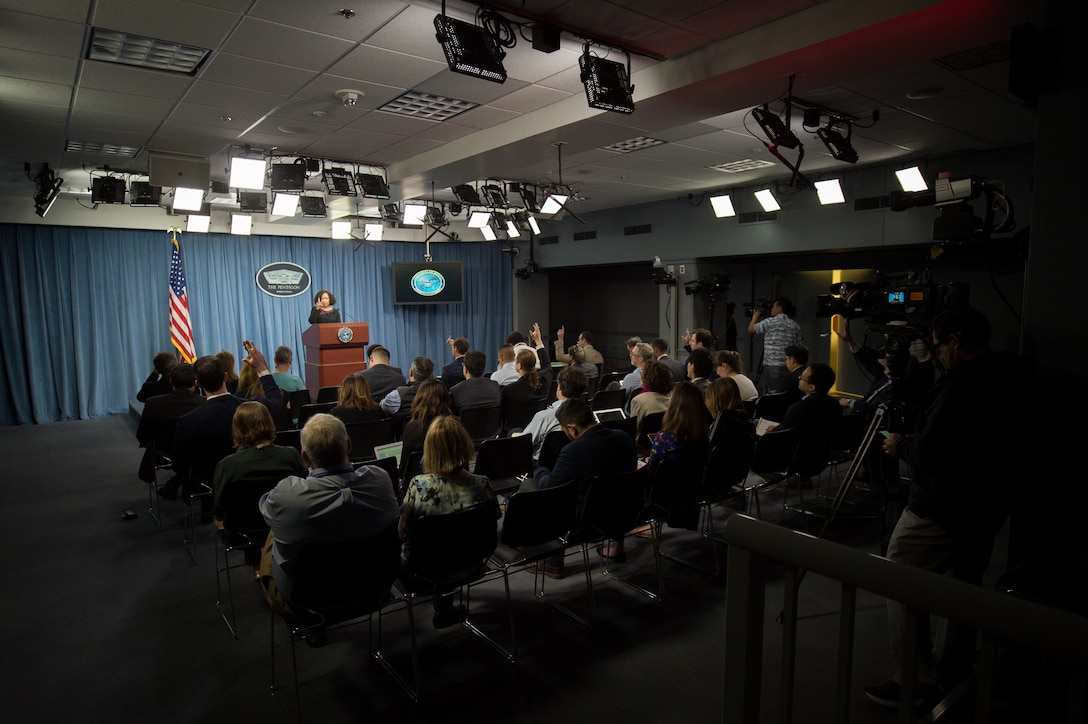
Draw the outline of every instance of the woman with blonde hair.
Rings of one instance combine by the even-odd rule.
[[[347,376],[339,386],[338,403],[328,412],[346,424],[356,422],[374,421],[383,419],[388,416],[380,407],[379,403],[373,400],[370,394],[369,383],[363,375],[357,373]]]
[[[237,385],[236,394],[242,397],[251,399],[259,397],[265,397],[264,391],[255,368],[250,365],[243,365],[240,375],[238,375],[236,385]]]
[[[255,402],[243,402],[235,411],[232,421],[232,435],[235,452],[219,461],[216,466],[213,479],[213,511],[216,525],[221,528],[224,511],[221,504],[223,492],[230,486],[238,482],[264,480],[272,481],[270,487],[283,478],[293,475],[303,477],[307,476],[307,469],[298,450],[294,447],[275,445],[276,429],[271,413],[263,403]]]
[[[410,539],[407,535],[411,521],[421,517],[447,514],[469,510],[494,501],[495,496],[486,477],[469,473],[469,465],[475,453],[472,438],[457,417],[444,415],[433,419],[427,430],[423,448],[423,473],[413,477],[406,486],[399,523],[399,531],[402,539],[406,539],[402,551],[404,561],[411,562]],[[433,597],[434,610],[433,623],[436,628],[452,626],[464,619],[467,610],[462,606],[453,606],[452,593]]]

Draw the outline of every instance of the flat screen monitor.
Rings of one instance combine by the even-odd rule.
[[[433,262],[396,262],[392,263],[393,279],[393,304],[429,304],[464,303],[464,283],[463,262],[458,261]]]

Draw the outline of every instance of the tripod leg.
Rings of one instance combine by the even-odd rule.
[[[831,525],[847,495],[874,440],[878,435],[886,414],[886,409],[885,405],[880,405],[876,410],[873,418],[860,443],[847,473],[839,487],[832,502],[830,514],[825,520],[818,537],[822,538],[827,529]]]

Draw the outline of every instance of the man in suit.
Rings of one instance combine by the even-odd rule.
[[[693,330],[686,330],[682,340],[684,343],[684,348],[689,355],[685,363],[685,367],[691,364],[692,360],[691,354],[696,350],[705,350],[712,361],[716,353],[714,336],[709,329],[703,328],[697,328]],[[708,382],[717,379],[718,375],[712,363],[710,371],[706,376]],[[689,378],[685,375],[685,379]]]
[[[592,343],[592,333],[588,331],[582,331],[579,335],[577,343],[582,350],[585,362],[594,365],[603,365],[604,359],[600,352],[595,349]],[[555,345],[557,359],[563,359],[567,353],[569,348],[565,346],[565,325],[557,329]]]
[[[778,425],[769,427],[768,431],[775,431],[798,430],[797,455],[818,454],[822,450],[825,457],[830,451],[834,432],[837,426],[842,425],[843,415],[842,409],[837,400],[828,396],[828,392],[834,384],[836,377],[833,369],[825,363],[812,363],[806,367],[799,378],[798,387],[803,395],[801,400],[791,405]],[[796,482],[790,480],[789,485],[810,489],[813,485],[811,480],[806,478]]]
[[[180,417],[204,403],[205,399],[196,392],[196,378],[192,365],[185,363],[178,363],[168,372],[172,389],[170,393],[155,396],[146,400],[136,433],[137,440],[145,450],[139,471],[140,480],[151,483],[155,481],[155,466],[160,460],[155,451],[157,442],[163,446],[160,451],[164,453],[170,453],[173,429]]]
[[[412,402],[421,383],[434,377],[434,363],[428,358],[424,356],[417,356],[410,367],[408,384],[400,386],[388,393],[380,402],[381,409],[391,416],[407,418],[410,414]]]
[[[137,400],[144,403],[152,397],[170,393],[172,389],[169,372],[177,362],[176,356],[170,352],[159,352],[153,359],[153,370],[143,384],[137,394]]]
[[[687,371],[685,363],[673,358],[669,357],[668,352],[669,346],[667,341],[660,337],[653,340],[651,346],[656,359],[661,362],[667,365],[671,371],[676,382],[687,380]]]
[[[450,389],[451,402],[454,413],[459,415],[462,411],[469,409],[496,406],[501,405],[501,389],[499,385],[485,376],[486,362],[486,356],[483,352],[476,350],[466,352],[463,358],[465,380]]]
[[[442,367],[441,377],[448,389],[461,381],[465,378],[463,366],[463,359],[469,348],[469,343],[466,338],[460,337],[456,339],[450,338],[447,339],[447,344],[450,348],[453,360]]]
[[[194,482],[212,482],[216,463],[233,452],[232,426],[234,413],[241,404],[249,400],[227,392],[227,374],[222,362],[214,355],[198,358],[193,367],[198,385],[205,391],[206,402],[180,417],[175,428],[172,450],[172,457],[175,476],[158,490],[160,496],[174,500],[183,484],[189,490]],[[263,355],[252,341],[246,340],[244,345],[248,355],[242,362],[256,369],[265,397],[252,399],[267,406],[274,420],[284,408],[284,399]],[[204,496],[208,503],[207,512],[210,523],[210,496]]]
[[[401,369],[390,365],[390,352],[380,344],[373,344],[367,349],[368,359],[368,368],[358,373],[366,379],[369,386],[372,399],[380,403],[387,394],[399,387],[408,384]]]

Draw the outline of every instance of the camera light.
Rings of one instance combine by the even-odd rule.
[[[821,205],[844,203],[845,199],[840,183],[838,179],[830,179],[832,180],[818,181],[814,183],[818,196]]]
[[[731,217],[735,216],[735,211],[730,197],[727,193],[722,195],[714,196],[710,197],[710,201],[714,212],[717,218]]]
[[[332,235],[332,239],[337,240],[344,240],[352,238],[351,231],[351,222],[347,221],[333,221],[331,225]]]
[[[908,192],[924,191],[929,188],[920,170],[916,165],[912,167],[898,170],[895,172],[898,180],[903,191]]]
[[[769,213],[777,211],[781,208],[770,189],[761,189],[754,194],[764,211]]]

